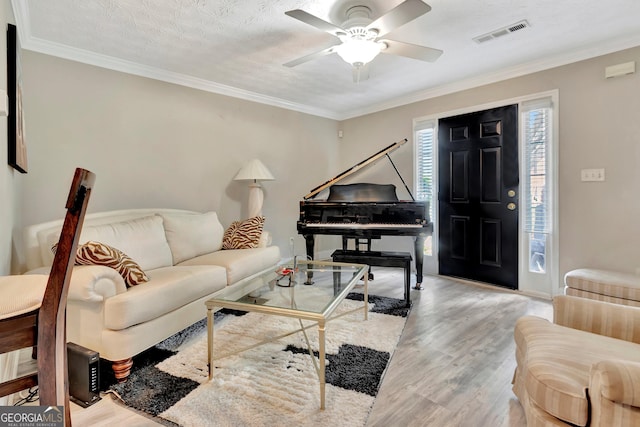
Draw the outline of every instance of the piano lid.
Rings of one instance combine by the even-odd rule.
[[[393,165],[393,163],[388,155],[407,142],[409,141],[406,138],[402,140],[394,143],[376,153],[364,160],[339,174],[323,184],[311,190],[308,194],[304,196],[304,201],[312,198],[322,191],[337,183],[343,179],[384,156],[387,156]],[[394,164],[394,168],[405,186],[405,187],[413,199],[413,197],[406,184],[400,175]]]

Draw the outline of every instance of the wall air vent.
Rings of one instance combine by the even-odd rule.
[[[525,29],[530,27],[529,23],[525,20],[523,20],[516,23],[510,25],[490,32],[473,38],[476,43],[483,43],[512,33],[518,31]]]

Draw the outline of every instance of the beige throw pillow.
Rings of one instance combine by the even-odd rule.
[[[256,216],[243,221],[234,221],[225,232],[223,238],[222,249],[244,249],[257,248],[262,234],[265,218],[261,216]]]
[[[221,250],[223,237],[224,229],[218,219],[216,212],[208,212],[200,214],[176,214],[170,213],[164,214],[160,214],[163,220],[166,237],[173,256],[173,261],[174,265],[186,260],[205,254]]]

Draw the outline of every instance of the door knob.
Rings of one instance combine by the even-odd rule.
[[[509,197],[515,197],[516,193],[515,190],[509,190],[508,193],[507,193]]]
[[[507,208],[510,210],[515,210],[516,208],[516,204],[512,202],[507,204]]]

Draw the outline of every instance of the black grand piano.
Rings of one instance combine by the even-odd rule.
[[[387,147],[312,190],[300,202],[300,216],[297,225],[298,233],[305,237],[307,256],[312,259],[314,255],[315,235],[340,235],[343,239],[343,249],[347,249],[347,239],[367,240],[369,252],[372,239],[379,239],[383,236],[413,236],[415,241],[416,288],[421,290],[423,259],[423,251],[425,238],[432,233],[432,225],[428,216],[428,202],[416,201],[388,154],[408,141],[404,139]],[[344,185],[336,184],[341,180],[384,156],[388,158],[404,185],[412,200],[399,200],[393,184],[382,184],[360,183]],[[327,200],[312,200],[324,189],[330,189]]]

